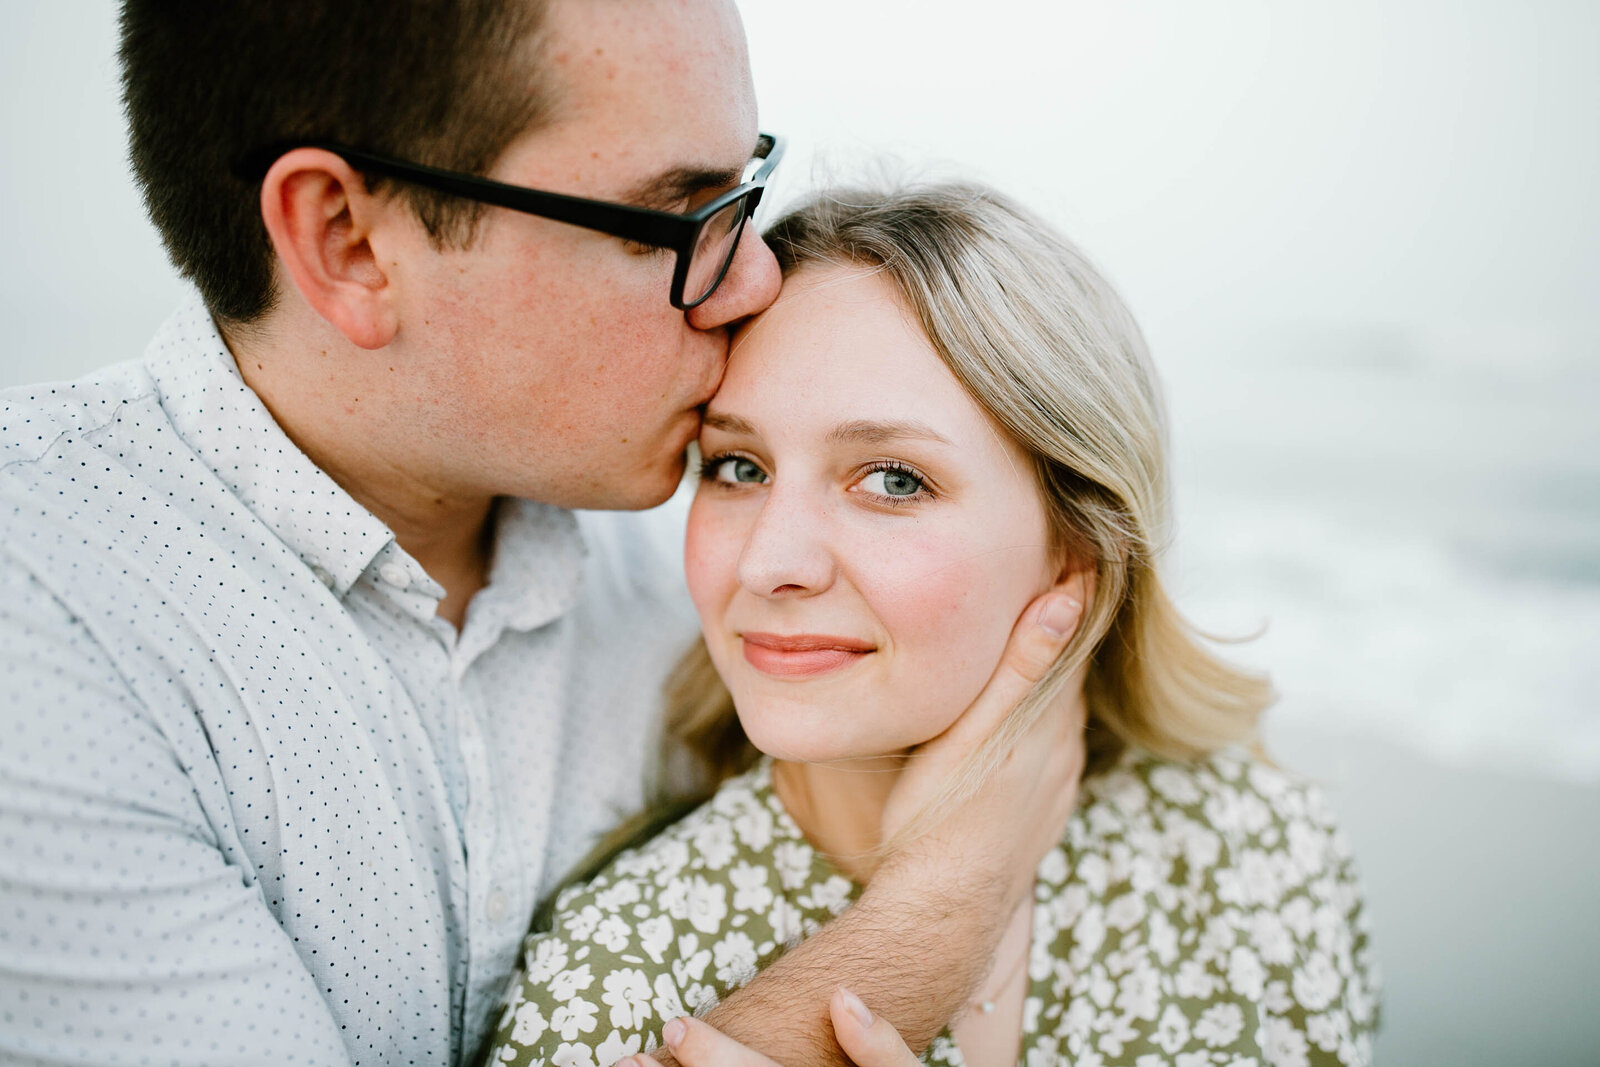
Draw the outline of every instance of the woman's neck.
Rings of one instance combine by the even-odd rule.
[[[772,775],[774,791],[810,843],[851,879],[864,886],[869,880],[878,860],[874,852],[882,842],[881,825],[885,803],[904,765],[904,757],[898,755],[831,763],[806,763],[774,759]]]

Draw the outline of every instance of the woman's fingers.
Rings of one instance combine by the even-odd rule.
[[[744,1046],[703,1021],[690,1017],[684,1017],[667,1022],[663,1029],[663,1037],[668,1050],[682,1067],[780,1067],[773,1060]],[[616,1067],[660,1067],[656,1060],[641,1055],[620,1061]]]
[[[893,1026],[885,1019],[875,1018],[858,997],[841,987],[830,1000],[830,1012],[838,1042],[855,1067],[913,1067],[919,1063]],[[701,1020],[685,1017],[671,1021],[664,1027],[663,1036],[668,1049],[682,1067],[780,1067],[773,1060],[740,1044]],[[660,1067],[654,1059],[641,1055],[622,1059],[615,1067]]]
[[[856,1067],[911,1067],[919,1063],[894,1027],[885,1019],[874,1016],[854,994],[841,987],[830,1000],[830,1011],[837,1041]]]

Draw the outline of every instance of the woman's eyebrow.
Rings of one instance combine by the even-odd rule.
[[[913,420],[889,421],[853,420],[836,426],[828,435],[828,442],[833,443],[866,444],[871,445],[909,439],[921,439],[949,445],[949,440],[927,425]]]

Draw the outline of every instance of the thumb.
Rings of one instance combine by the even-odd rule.
[[[953,724],[948,733],[950,745],[966,750],[988,737],[998,725],[1028,694],[1050,669],[1076,630],[1082,613],[1082,600],[1058,587],[1035,600],[1023,613],[1013,630],[997,668],[973,705]]]
[[[841,986],[831,998],[830,1011],[837,1041],[856,1067],[915,1067],[919,1062],[906,1045],[900,1035],[886,1019],[874,1017],[859,998]]]

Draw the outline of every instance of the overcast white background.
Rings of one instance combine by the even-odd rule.
[[[1177,588],[1195,616],[1213,629],[1267,631],[1243,656],[1273,669],[1284,698],[1268,737],[1286,761],[1328,781],[1363,858],[1389,991],[1386,1062],[1595,1063],[1600,813],[1600,132],[1600,4],[1348,0],[1344,3],[992,3],[754,0],[743,5],[765,125],[792,138],[778,198],[877,161],[988,178],[1053,218],[1115,278],[1143,322],[1169,386],[1180,510]],[[103,0],[0,0],[0,386],[71,376],[136,355],[181,292],[128,180],[116,86],[114,5]]]

